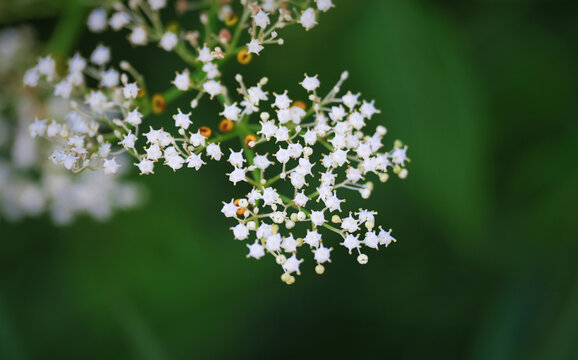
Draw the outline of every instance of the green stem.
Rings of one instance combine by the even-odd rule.
[[[75,44],[82,33],[82,27],[83,27],[88,9],[83,2],[75,0],[68,0],[63,12],[46,47],[46,51],[52,54],[56,57],[63,58],[67,57]]]

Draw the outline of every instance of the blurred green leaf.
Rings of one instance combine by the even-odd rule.
[[[488,176],[487,141],[487,120],[483,104],[484,100],[478,88],[476,76],[472,71],[464,40],[458,33],[458,29],[434,9],[415,1],[399,0],[377,1],[368,10],[360,26],[349,40],[354,44],[352,61],[356,61],[357,71],[370,77],[365,93],[375,97],[390,131],[409,145],[408,155],[414,161],[410,162],[408,183],[398,187],[403,191],[410,191],[415,199],[414,206],[426,207],[432,216],[440,221],[440,229],[449,234],[455,250],[475,252],[479,249],[488,220],[488,207],[489,193],[485,183]],[[372,35],[379,29],[379,36]]]

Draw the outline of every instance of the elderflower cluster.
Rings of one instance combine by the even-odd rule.
[[[30,136],[28,130],[34,117],[50,115],[61,116],[66,104],[55,98],[48,98],[45,102],[39,92],[21,91],[21,74],[24,70],[22,60],[37,55],[38,45],[30,28],[6,28],[0,32],[0,108],[0,214],[7,219],[16,220],[29,216],[38,216],[47,212],[57,224],[68,224],[81,214],[87,214],[95,218],[103,220],[109,217],[115,209],[134,207],[139,202],[140,192],[134,184],[122,181],[117,177],[109,177],[100,172],[85,172],[80,175],[75,175],[46,161],[54,148],[48,144],[35,142]],[[39,71],[50,73],[51,65],[44,61],[38,66]]]
[[[259,55],[265,46],[271,44],[283,45],[284,41],[279,36],[278,31],[290,25],[298,24],[308,31],[316,26],[320,13],[326,12],[334,6],[331,0],[316,0],[312,7],[309,0],[300,0],[289,2],[285,0],[262,0],[258,1],[244,0],[224,0],[208,2],[177,0],[175,6],[177,13],[183,15],[200,8],[199,18],[204,30],[191,30],[181,29],[177,26],[164,26],[159,13],[169,5],[165,0],[131,0],[126,3],[120,1],[112,3],[110,8],[98,8],[92,11],[88,19],[88,27],[92,32],[101,33],[110,27],[113,31],[128,30],[128,41],[134,46],[143,46],[153,42],[166,51],[175,51],[190,57],[196,55],[199,61],[208,63],[214,59],[221,59],[237,46],[238,39],[242,32],[248,33],[249,37],[243,56],[254,54]]]
[[[284,43],[277,32],[291,24],[298,24],[307,30],[316,26],[319,14],[333,8],[332,0],[262,0],[176,1],[177,12],[183,14],[197,10],[202,29],[188,31],[175,22],[164,23],[162,11],[170,4],[164,0],[129,0],[93,10],[88,19],[88,27],[94,32],[127,30],[128,41],[134,46],[153,44],[178,56],[185,64],[171,75],[164,93],[150,94],[143,76],[124,60],[118,67],[112,66],[110,48],[99,44],[86,59],[77,53],[69,59],[65,73],[58,72],[55,60],[49,56],[43,57],[24,76],[24,84],[31,88],[49,88],[54,97],[66,103],[66,114],[60,117],[36,119],[28,128],[31,136],[49,139],[56,147],[50,158],[54,163],[74,172],[90,169],[100,171],[105,175],[116,175],[122,168],[121,155],[131,155],[140,175],[151,175],[162,165],[174,171],[189,169],[199,171],[210,161],[230,163],[230,170],[225,174],[240,194],[223,205],[221,213],[237,222],[231,229],[235,239],[246,243],[249,258],[259,259],[270,253],[281,267],[283,282],[292,284],[300,273],[306,252],[311,252],[316,273],[322,274],[334,251],[342,246],[362,264],[368,263],[367,249],[378,249],[395,242],[390,231],[376,225],[376,211],[367,209],[347,209],[344,194],[348,190],[369,199],[374,186],[373,177],[385,183],[392,173],[403,179],[407,177],[407,147],[397,140],[388,149],[384,145],[385,127],[370,122],[378,112],[373,101],[362,100],[360,94],[340,90],[349,74],[345,73],[324,97],[320,95],[320,82],[317,76],[307,76],[299,83],[306,93],[301,99],[290,96],[289,92],[271,93],[265,89],[269,79],[263,78],[253,86],[246,85],[240,73],[233,77],[239,88],[232,92],[226,85],[233,82],[223,65],[232,58],[245,65],[267,45]],[[203,98],[219,103],[221,119],[215,126],[201,126],[194,113]],[[150,114],[166,115],[171,101],[182,96],[190,98],[190,106],[172,110],[153,126],[148,120]]]
[[[234,238],[248,243],[248,257],[259,259],[267,254],[272,255],[283,270],[282,280],[290,284],[295,281],[293,274],[299,274],[304,248],[313,253],[317,273],[324,273],[324,263],[330,262],[333,245],[342,245],[350,254],[355,252],[359,263],[364,264],[369,260],[362,248],[378,249],[395,241],[390,232],[375,225],[375,211],[364,209],[354,211],[345,209],[345,199],[341,194],[347,190],[357,192],[365,199],[370,196],[374,184],[367,178],[373,175],[383,182],[387,181],[390,171],[402,178],[407,176],[407,148],[396,142],[390,151],[385,151],[383,141],[386,130],[381,124],[373,133],[365,133],[367,123],[378,112],[373,103],[361,100],[360,95],[349,92],[340,96],[341,85],[348,75],[344,72],[339,81],[325,97],[320,97],[317,92],[321,82],[315,77],[306,76],[300,84],[309,94],[310,106],[293,101],[286,91],[271,97],[261,88],[266,81],[262,81],[255,87],[247,89],[239,77],[239,93],[244,97],[241,115],[250,127],[249,118],[252,113],[259,113],[260,124],[255,127],[259,136],[247,143],[246,148],[255,148],[255,153],[231,150],[228,160],[233,169],[228,175],[233,184],[246,182],[253,186],[244,196],[224,203],[222,211],[225,216],[236,220],[238,224],[232,228]],[[273,112],[263,104],[271,98]]]

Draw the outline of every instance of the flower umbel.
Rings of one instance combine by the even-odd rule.
[[[237,197],[223,203],[222,213],[233,221],[231,229],[235,240],[245,242],[248,249],[247,257],[260,259],[269,253],[282,268],[282,282],[292,284],[306,262],[308,252],[318,274],[322,274],[334,251],[341,248],[356,256],[360,265],[368,262],[367,250],[386,247],[395,240],[388,231],[375,224],[376,210],[347,208],[345,192],[352,191],[367,200],[373,190],[375,178],[385,183],[392,172],[402,179],[407,177],[407,147],[397,140],[388,150],[384,145],[385,127],[370,122],[379,111],[372,101],[362,100],[360,94],[341,91],[349,73],[345,71],[327,94],[320,96],[321,82],[318,76],[306,75],[299,83],[303,89],[298,101],[288,91],[268,92],[266,77],[250,87],[239,73],[235,76],[236,92],[229,89],[224,64],[232,58],[245,65],[259,56],[268,45],[284,43],[277,32],[297,23],[308,31],[317,25],[320,15],[333,7],[332,0],[302,1],[217,1],[202,3],[179,1],[178,12],[187,12],[198,8],[202,30],[184,30],[176,26],[163,24],[159,12],[167,6],[164,0],[141,1],[117,2],[110,9],[98,8],[89,16],[89,29],[102,33],[108,26],[115,31],[126,29],[129,42],[136,47],[155,42],[163,51],[174,53],[182,59],[186,66],[175,70],[167,92],[149,97],[144,78],[127,61],[112,67],[110,48],[100,44],[87,59],[78,54],[69,60],[68,72],[61,74],[57,72],[51,57],[44,57],[25,74],[24,83],[31,87],[41,86],[50,88],[54,95],[68,102],[71,110],[61,119],[36,121],[29,126],[30,136],[47,138],[58,146],[50,158],[55,163],[75,172],[91,168],[113,176],[123,167],[117,157],[125,153],[132,156],[141,175],[153,174],[158,166],[167,166],[173,171],[189,168],[199,172],[208,161],[227,162],[230,169],[225,174],[238,192]],[[214,127],[199,126],[194,112],[202,98],[219,103],[221,117]],[[179,108],[176,113],[165,115],[162,126],[148,124],[148,114],[164,114],[172,100],[184,95],[190,96],[190,108]]]

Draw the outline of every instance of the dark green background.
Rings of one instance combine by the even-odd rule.
[[[335,0],[337,7],[321,17],[320,26],[307,33],[294,27],[286,32],[286,46],[269,48],[244,70],[250,80],[265,75],[271,79],[269,90],[287,88],[296,94],[304,72],[319,74],[327,89],[345,68],[352,74],[345,88],[359,91],[377,103],[383,113],[374,119],[389,128],[388,140],[403,139],[410,147],[409,179],[378,186],[370,201],[350,200],[354,205],[380,209],[378,222],[393,228],[399,243],[371,255],[369,265],[361,266],[340,247],[323,277],[314,274],[312,260],[304,264],[304,274],[290,287],[279,281],[280,271],[271,259],[245,260],[246,245],[232,240],[228,222],[220,215],[220,204],[235,194],[218,163],[198,173],[161,171],[154,177],[133,177],[149,189],[148,205],[116,216],[104,225],[85,218],[68,228],[54,228],[46,218],[15,224],[0,223],[0,359],[218,359],[303,358],[578,359],[578,164],[578,3],[574,1],[479,0],[475,1]],[[156,50],[132,50],[120,35],[103,36],[123,58],[129,59],[148,76],[153,91],[164,91],[175,72],[185,67],[179,61]],[[56,20],[43,14],[35,24],[47,37]],[[4,10],[3,22],[16,22],[33,12],[16,13]],[[82,48],[86,54],[101,38],[85,33]],[[215,123],[214,109],[198,112],[199,123]],[[229,76],[240,67],[228,67]]]

